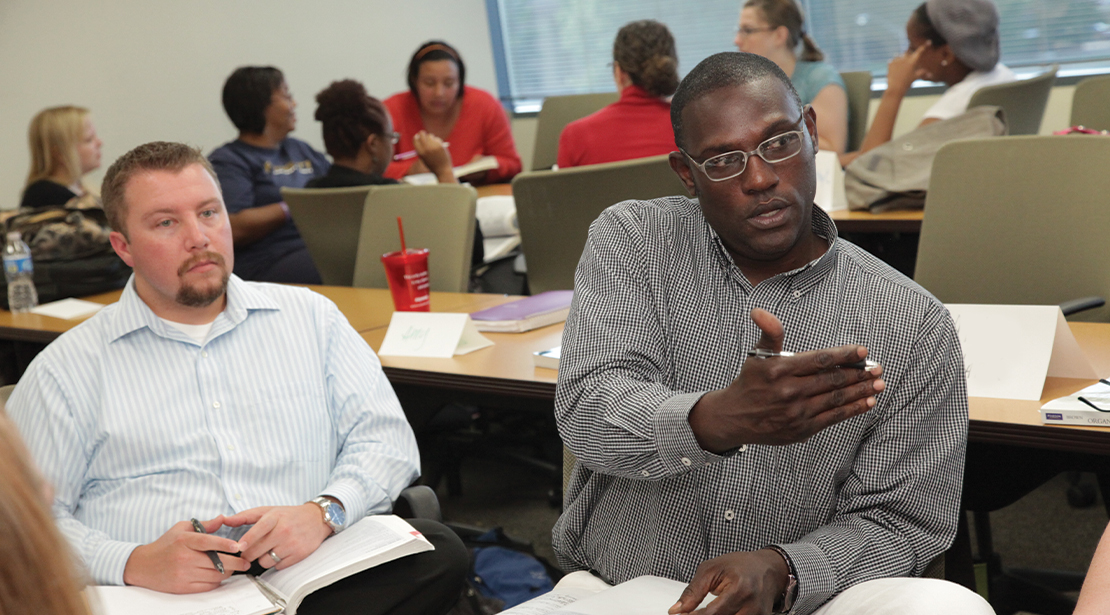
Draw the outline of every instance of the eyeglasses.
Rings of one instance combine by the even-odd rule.
[[[736,34],[743,37],[747,37],[760,32],[772,31],[774,28],[768,26],[762,27],[738,26],[735,30]]]
[[[772,164],[784,161],[801,153],[805,132],[800,130],[781,133],[764,141],[754,150],[746,152],[740,150],[723,153],[709,158],[699,164],[687,151],[679,149],[709,180],[716,182],[724,181],[738,176],[744,172],[750,156],[757,155],[766,162]],[[802,115],[795,124],[802,122],[809,107],[807,104],[802,111]]]
[[[400,133],[399,133],[395,131],[390,133],[390,137],[391,143],[392,145],[396,145],[399,141],[401,137]]]

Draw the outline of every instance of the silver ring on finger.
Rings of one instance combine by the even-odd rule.
[[[271,549],[268,553],[269,556],[273,561],[275,565],[279,564],[282,560],[282,558],[275,554],[276,553],[272,550]]]

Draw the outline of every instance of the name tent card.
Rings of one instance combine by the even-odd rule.
[[[1040,400],[1046,376],[1095,380],[1098,376],[1076,341],[1058,306],[946,304],[955,322],[963,351],[969,396],[1025,400]]]
[[[467,313],[449,313],[403,312],[398,311],[393,313],[388,330],[378,353],[378,355],[444,358],[449,358],[455,355],[463,355],[493,345],[492,341],[481,335]]]
[[[819,151],[816,156],[816,192],[813,202],[827,212],[847,209],[848,207],[844,183],[845,173],[835,152],[827,151]]]

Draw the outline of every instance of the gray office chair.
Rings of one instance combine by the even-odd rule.
[[[1084,127],[1097,130],[1110,130],[1110,74],[1085,78],[1075,86],[1071,109],[1070,126],[1084,126]]]
[[[1038,134],[1049,95],[1053,86],[1058,66],[1054,65],[1040,75],[1027,79],[983,87],[974,93],[967,108],[986,105],[999,106],[1004,109],[1009,135],[1034,135]]]
[[[1025,136],[1013,138],[957,141],[942,146],[934,159],[917,255],[915,280],[944,302],[963,303],[1056,304],[1087,296],[1110,297],[1110,246],[1105,232],[1110,226],[1110,208],[1106,207],[1110,178],[1103,167],[1110,156],[1110,139],[1069,136]],[[1110,308],[1085,311],[1080,318],[1084,320],[1110,321]]]
[[[512,182],[521,234],[522,249],[527,263],[529,289],[534,294],[550,290],[568,290],[574,287],[574,273],[587,238],[589,226],[604,209],[625,199],[644,199],[687,194],[684,187],[670,168],[667,154],[643,159],[577,167],[555,171],[539,171],[520,174]]]
[[[294,220],[325,285],[351,286],[354,278],[355,259],[364,207],[371,186],[361,186],[346,188],[302,189],[282,188],[282,196],[289,206]]]
[[[871,94],[872,75],[870,71],[840,72],[844,81],[848,100],[848,111],[849,115],[847,147],[845,151],[851,152],[858,151],[862,142],[866,135]]]
[[[422,186],[372,186],[366,196],[354,268],[353,287],[384,288],[388,287],[381,255],[400,249],[396,219],[399,215],[403,221],[407,246],[411,248],[426,248],[430,250],[428,264],[431,291],[467,292],[468,287],[476,221],[475,214],[477,193],[471,186],[457,184],[437,184]]]
[[[549,169],[556,164],[559,138],[566,125],[573,121],[589,115],[618,100],[620,95],[615,92],[546,97],[537,118],[536,133],[533,158],[531,170],[540,170]]]

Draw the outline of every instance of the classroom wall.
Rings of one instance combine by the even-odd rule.
[[[314,4],[289,0],[189,0],[115,0],[106,3],[83,0],[0,0],[0,163],[0,208],[16,207],[30,163],[25,133],[31,117],[43,107],[72,103],[90,108],[104,145],[101,169],[89,176],[89,183],[98,186],[108,165],[128,149],[151,140],[180,140],[202,147],[206,152],[237,135],[221,108],[220,89],[231,70],[245,64],[272,64],[282,69],[299,105],[296,136],[323,150],[319,123],[312,119],[315,93],[337,78],[361,79],[373,96],[383,97],[406,88],[403,70],[416,47],[425,40],[442,37],[459,49],[467,66],[467,83],[496,92],[496,81],[484,0],[426,0],[417,3],[380,0],[322,0]]]

